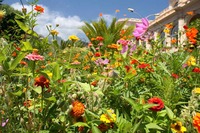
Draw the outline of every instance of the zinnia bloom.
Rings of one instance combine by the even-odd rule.
[[[173,72],[171,76],[176,79],[178,79],[180,77],[176,74],[174,73]]]
[[[101,36],[97,36],[96,39],[98,41],[103,41],[105,39]]]
[[[161,111],[164,107],[164,103],[163,102],[160,98],[156,97],[152,97],[154,98],[150,98],[148,101],[149,104],[158,104],[158,105],[151,107],[150,110],[154,111],[158,112],[156,111]]]
[[[28,54],[25,58],[29,60],[36,61],[40,60],[44,60],[44,57],[38,54],[38,50],[36,49],[34,49],[32,53],[33,54]]]
[[[95,63],[97,65],[107,65],[109,62],[109,60],[107,59],[104,60],[100,58],[96,60]]]
[[[35,81],[34,85],[39,86],[43,87],[41,88],[47,87],[45,88],[49,88],[49,84],[50,84],[48,79],[42,75],[40,77],[36,77],[35,80]]]
[[[133,34],[136,38],[140,38],[147,30],[149,26],[149,23],[147,18],[142,18],[142,23],[136,23],[136,27],[133,33]]]
[[[105,123],[112,123],[116,121],[116,114],[114,114],[114,111],[110,109],[111,110],[107,110],[108,114],[102,114],[100,117],[100,121],[104,122]]]
[[[76,100],[76,102],[75,100],[72,104],[73,108],[72,107],[71,115],[74,117],[80,117],[84,114],[85,110],[85,108],[84,104]]]
[[[79,41],[77,40],[81,40],[75,35],[72,35],[68,37],[68,39],[74,42]]]
[[[198,131],[198,133],[200,133],[200,113],[196,113],[196,114],[193,118],[193,125]]]
[[[41,6],[36,5],[34,9],[35,10],[38,12],[43,13],[44,13],[44,8]]]
[[[196,58],[195,60],[194,56],[190,56],[187,61],[187,63],[186,61],[187,66],[192,66],[196,65]]]
[[[186,132],[186,128],[184,126],[183,127],[181,122],[177,122],[173,124],[171,124],[171,130],[176,133],[182,133]]]
[[[200,68],[196,67],[192,70],[192,72],[199,73],[200,73]]]

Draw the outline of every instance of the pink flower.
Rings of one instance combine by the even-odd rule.
[[[96,60],[95,63],[97,65],[105,65],[109,63],[109,60],[107,59],[104,60],[100,58]]]
[[[36,49],[34,49],[32,53],[33,54],[28,54],[25,58],[29,60],[36,61],[40,60],[44,60],[44,57],[38,54],[38,50]]]
[[[140,38],[147,30],[149,26],[149,23],[147,18],[142,18],[142,23],[136,23],[136,27],[133,33],[133,34],[136,38]]]

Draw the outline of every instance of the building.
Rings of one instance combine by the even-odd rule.
[[[178,39],[178,45],[184,45],[186,38],[182,31],[184,31],[183,26],[188,24],[198,18],[200,18],[200,0],[169,0],[169,6],[165,9],[159,13],[155,15],[155,19],[151,21],[150,20],[149,30],[154,32],[154,38],[156,39],[158,36],[165,37],[165,41],[163,42],[163,46],[166,47],[171,47],[171,39],[177,38]],[[164,31],[165,25],[170,23],[174,26],[173,27],[170,31],[170,33],[166,34]],[[132,25],[138,22],[138,19],[130,19],[128,23],[127,22],[127,26],[131,24]],[[150,44],[146,43],[146,48],[150,48],[151,47]],[[188,12],[191,12],[191,14],[188,14]],[[122,19],[118,20],[120,21],[124,20]]]

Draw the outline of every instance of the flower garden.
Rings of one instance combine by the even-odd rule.
[[[9,35],[9,30],[1,31],[0,52],[0,118],[0,132],[5,133],[30,133],[34,132],[41,133],[200,133],[200,109],[199,105],[200,99],[200,57],[199,53],[200,35],[200,18],[189,25],[184,26],[185,31],[179,31],[187,37],[183,45],[179,43],[179,38],[172,39],[172,46],[177,47],[177,51],[171,52],[163,47],[163,40],[166,39],[159,36],[154,40],[148,33],[149,22],[147,18],[141,18],[142,22],[123,30],[126,21],[118,24],[115,17],[111,24],[107,25],[105,20],[100,17],[99,21],[87,22],[81,28],[90,41],[86,46],[76,35],[71,35],[67,41],[58,42],[57,37],[60,33],[55,29],[60,25],[50,26],[46,27],[50,34],[46,37],[41,37],[33,30],[37,23],[37,16],[41,15],[45,12],[44,8],[32,2],[33,11],[28,12],[22,7],[22,12],[16,13],[14,21],[17,27],[12,27],[18,34],[13,34]],[[151,45],[151,49],[147,50],[144,46],[136,44],[133,40],[148,41]],[[6,19],[7,13],[5,10],[0,10],[0,25]],[[165,28],[165,33],[168,34],[173,24],[168,24]]]

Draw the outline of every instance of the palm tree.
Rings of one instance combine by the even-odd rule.
[[[122,23],[117,23],[117,19],[115,18],[114,17],[110,25],[109,26],[105,20],[105,19],[102,18],[98,21],[94,21],[90,23],[86,22],[85,21],[85,25],[81,28],[82,30],[86,35],[91,42],[92,42],[94,46],[97,46],[99,42],[94,40],[93,38],[97,38],[95,37],[100,36],[104,38],[103,42],[104,44],[104,46],[106,46],[110,44],[115,43],[121,38],[120,34],[124,27],[127,21],[121,22]],[[134,26],[129,26],[125,31],[124,35],[126,36],[131,35],[133,30]]]

